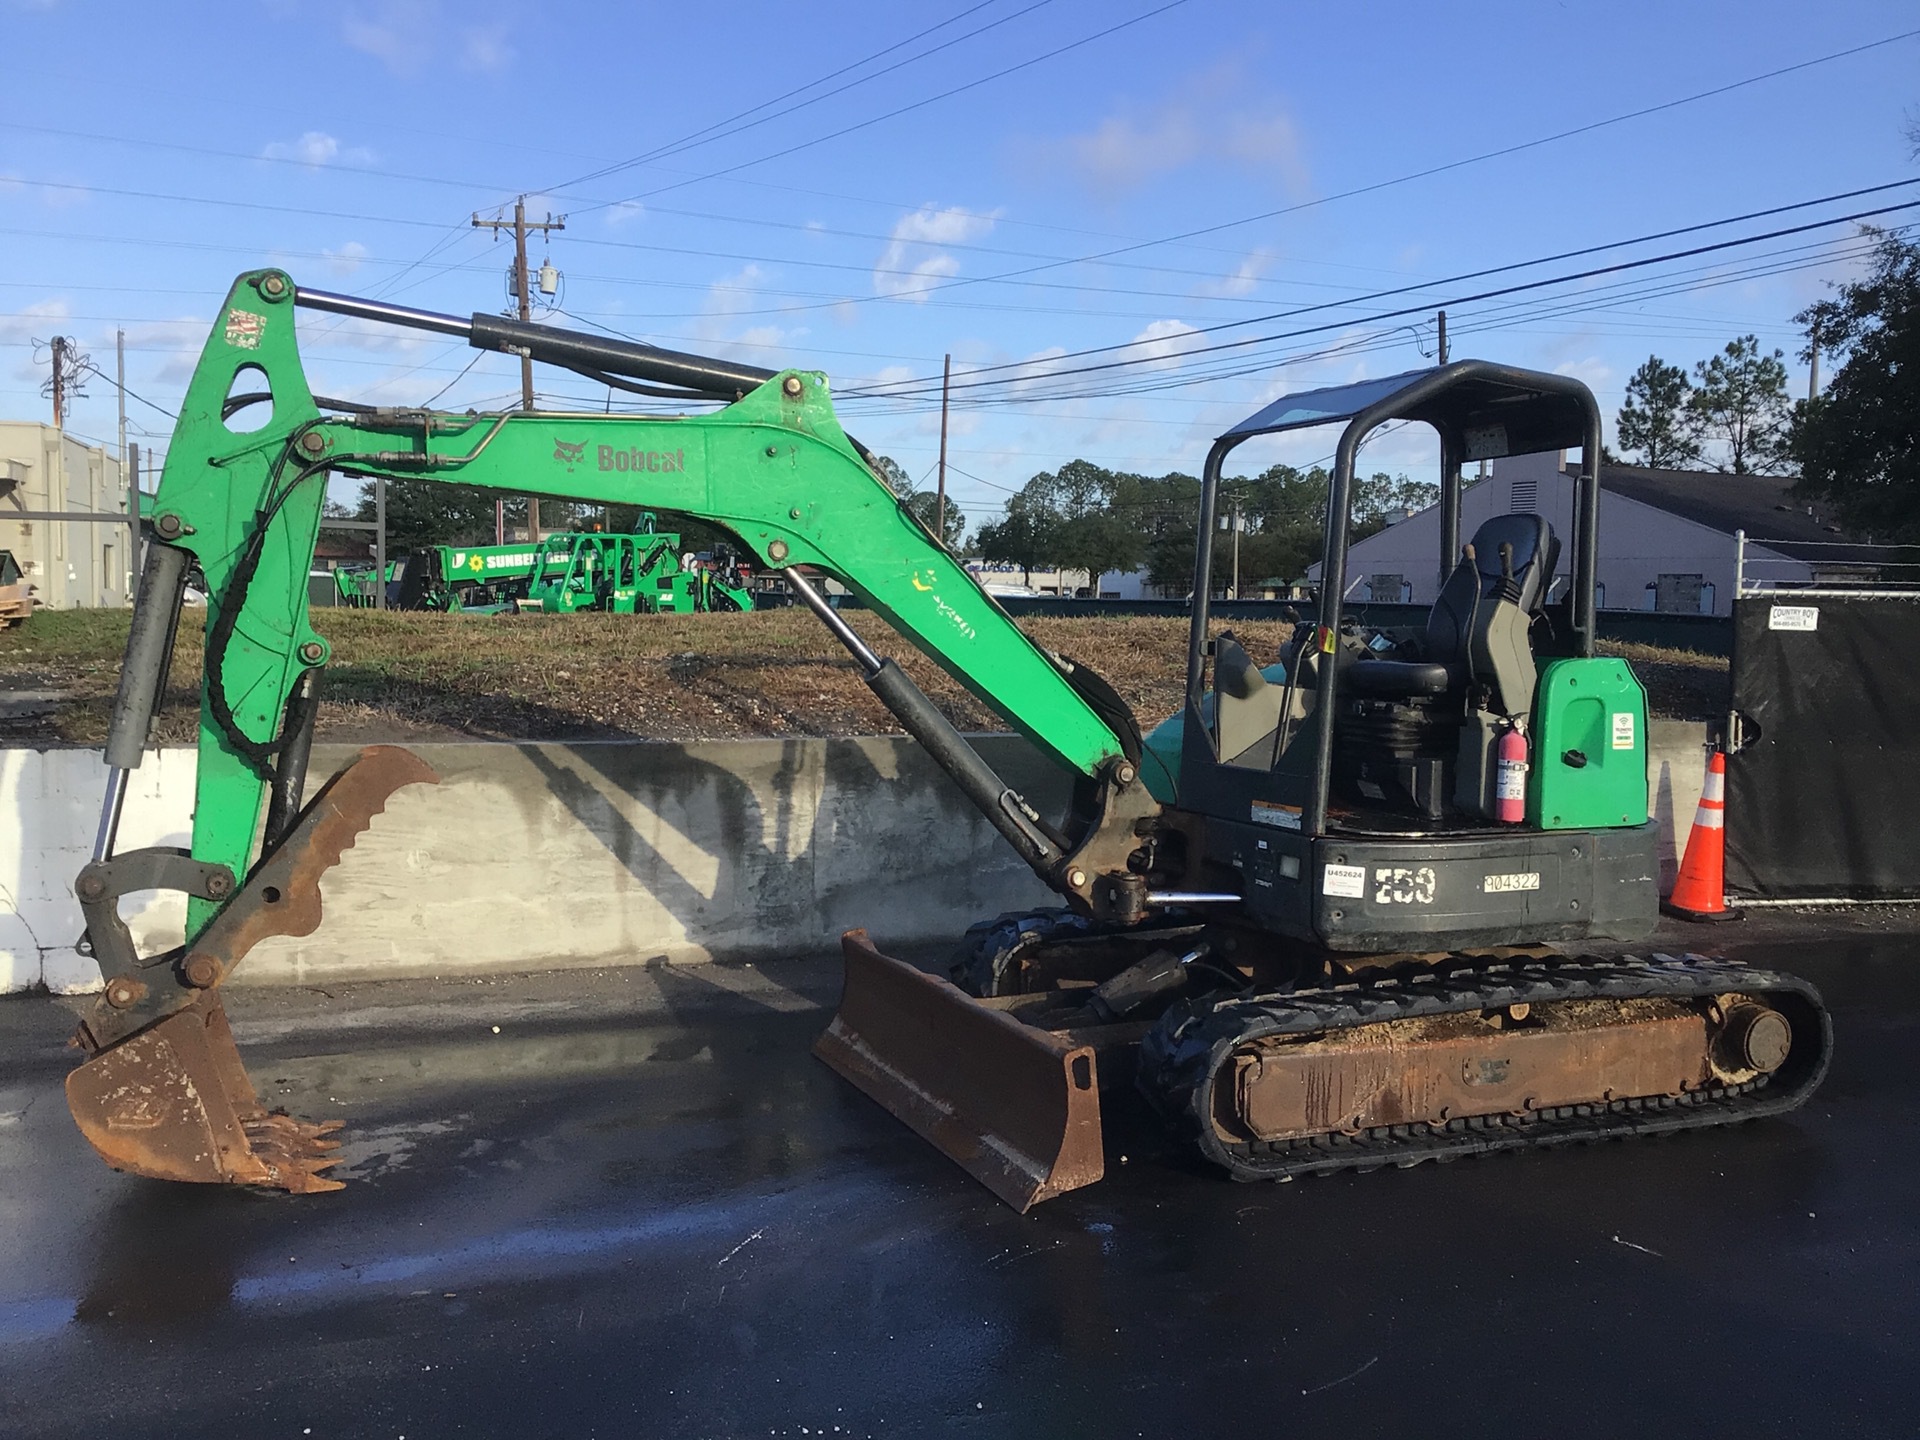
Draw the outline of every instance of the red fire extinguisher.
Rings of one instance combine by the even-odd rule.
[[[1528,743],[1524,732],[1517,723],[1510,723],[1502,732],[1498,740],[1496,779],[1496,819],[1503,823],[1521,823],[1525,820],[1526,782],[1528,767]]]

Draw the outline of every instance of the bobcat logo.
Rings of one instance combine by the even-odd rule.
[[[585,442],[571,443],[556,438],[553,458],[566,466],[568,473],[572,473],[576,464],[583,458]]]

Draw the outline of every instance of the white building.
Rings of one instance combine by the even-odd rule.
[[[1601,468],[1596,605],[1601,608],[1729,615],[1735,587],[1736,530],[1747,533],[1749,567],[1775,583],[1806,583],[1825,577],[1824,559],[1842,567],[1849,548],[1837,528],[1790,495],[1792,478],[1665,470],[1609,465]],[[1562,544],[1557,570],[1562,588],[1572,568],[1573,504],[1578,462],[1551,452],[1495,460],[1489,479],[1469,484],[1462,495],[1461,542],[1467,543],[1482,522],[1499,514],[1533,512],[1545,515]],[[1440,514],[1436,504],[1352,546],[1348,560],[1349,601],[1433,603],[1442,579],[1439,558]],[[1768,548],[1775,542],[1792,542],[1785,550]],[[1308,573],[1317,582],[1321,569],[1316,563]]]
[[[102,447],[87,445],[51,425],[22,421],[0,421],[0,550],[11,551],[40,604],[49,608],[115,607],[130,604],[131,546],[126,520],[127,490],[121,463]],[[119,523],[9,519],[19,511],[67,511],[118,517]]]
[[[1086,597],[1088,585],[1086,570],[1065,570],[1043,567],[1024,568],[1018,564],[973,558],[964,561],[964,566],[991,594],[997,589],[1013,591],[1023,587],[1040,596]]]

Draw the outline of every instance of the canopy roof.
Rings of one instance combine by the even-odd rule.
[[[1583,446],[1591,396],[1582,383],[1571,378],[1472,360],[1288,395],[1276,400],[1226,432],[1224,438],[1240,439],[1346,421],[1373,410],[1377,422],[1395,419],[1421,421],[1456,439],[1463,461]]]

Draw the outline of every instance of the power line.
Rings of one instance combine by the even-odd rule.
[[[1443,285],[1456,284],[1675,237],[1920,184],[1918,176],[1755,211],[1709,221],[1468,272],[1442,278],[1358,295],[1341,302],[1329,302],[1194,328],[1185,334],[1209,334],[1416,293]],[[979,367],[963,373],[969,376],[1001,372],[1094,355],[1112,353],[1163,343],[1164,337],[1147,340],[1140,339],[1072,351],[1040,361],[1019,361]],[[924,387],[932,383],[932,377],[889,382],[891,387]],[[1848,216],[1819,224],[1842,223]]]
[[[724,128],[825,83],[856,70],[989,7],[997,0],[983,0],[958,14],[803,85],[642,154],[622,160],[562,183],[556,190],[587,183],[764,125],[793,112],[867,83],[1003,25],[1054,2],[1039,0],[1019,11],[842,86],[731,129]]]
[[[1080,264],[1091,263],[1165,244],[1178,243],[1379,191],[1498,158],[1502,158],[1630,121],[1702,101],[1783,76],[1920,36],[1920,29],[1915,29],[1677,98],[1551,134],[1332,194],[1231,221],[1221,222],[1083,257],[985,277],[962,277],[927,288],[935,290],[1002,281],[1030,275],[1062,263]]]
[[[1574,272],[1395,309],[1360,317],[1367,323],[1425,313],[1437,306],[1450,309],[1480,301],[1560,285],[1741,247],[1791,235],[1920,207],[1920,201],[1908,201],[1799,225]],[[1136,357],[1094,365],[1042,370],[1038,375],[995,380],[955,381],[954,389],[971,389],[1020,383],[1022,379],[1055,379],[1065,376],[1128,368],[1144,364],[1163,364],[1195,356],[1267,343],[1338,329],[1355,321],[1345,319],[1282,333],[1222,342],[1163,355]],[[1347,308],[1374,298],[1387,298],[1406,293],[1408,286],[1339,304],[1324,304],[1183,332],[1181,339],[1190,334],[1208,334],[1256,323],[1293,318],[1334,308]],[[1538,265],[1557,259],[1645,242],[1641,240],[1587,248],[1547,259],[1513,264],[1412,288],[1431,289],[1435,286]],[[1045,364],[1051,366],[1055,360],[1136,348],[1145,343],[1164,343],[1164,338],[1151,342],[1132,341],[1119,345],[1097,347],[1067,356],[981,368],[965,373],[975,375]],[[877,396],[924,393],[927,381],[920,381],[914,391],[877,385],[851,394]],[[1920,184],[1920,179],[1895,184]],[[1731,220],[1713,224],[1735,223]]]
[[[1169,0],[1156,8],[997,71],[817,137],[724,168],[688,178],[625,199],[576,207],[577,214],[651,198],[652,196],[733,174],[739,170],[771,162],[871,127],[969,91],[1083,47],[1186,4],[1189,0]]]

